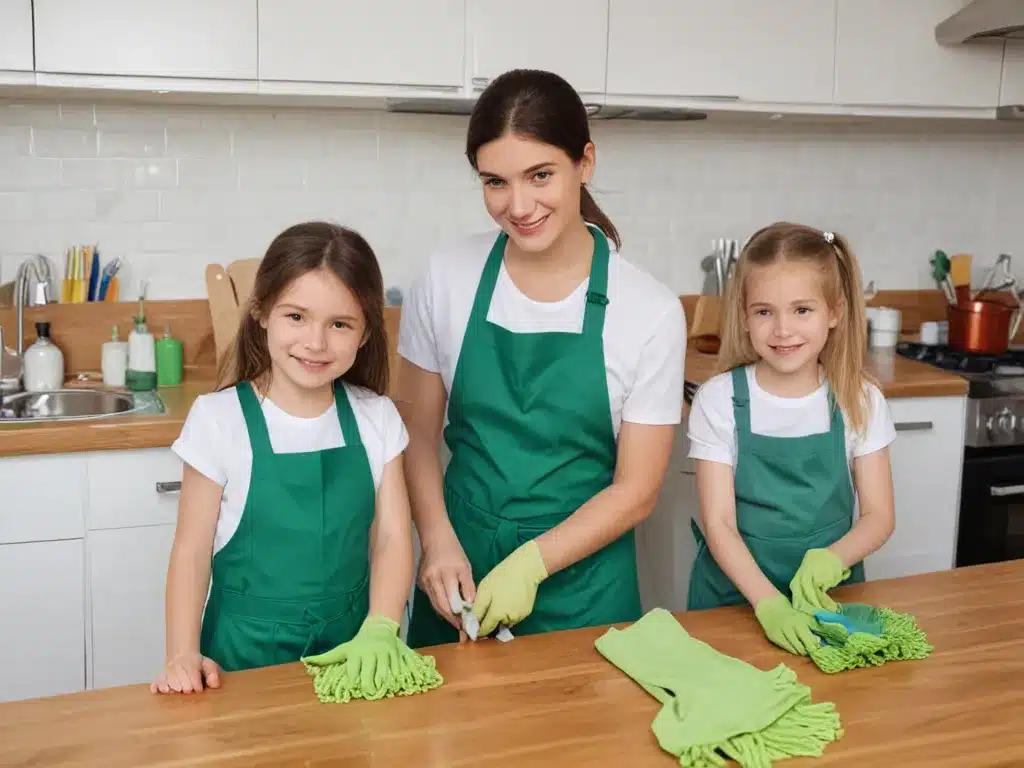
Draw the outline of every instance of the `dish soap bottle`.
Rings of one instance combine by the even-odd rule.
[[[108,386],[117,387],[124,387],[128,362],[128,343],[120,340],[118,326],[114,325],[112,335],[112,339],[101,346],[101,364],[103,383]]]
[[[156,388],[155,340],[147,327],[144,306],[144,291],[139,294],[139,314],[134,318],[135,326],[129,335],[128,346],[128,367],[126,373],[126,383],[129,389],[136,391],[150,391]]]
[[[165,327],[165,332],[163,338],[156,342],[157,380],[157,386],[161,387],[176,386],[181,384],[183,372],[183,349],[181,341],[172,337],[169,327]]]
[[[23,363],[23,386],[26,391],[45,391],[61,389],[64,379],[64,359],[62,351],[50,338],[49,329],[49,322],[36,322],[37,340],[24,352]]]

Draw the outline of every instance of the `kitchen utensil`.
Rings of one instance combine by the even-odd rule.
[[[697,352],[704,354],[717,355],[720,349],[720,338],[718,335],[707,334],[694,337],[694,346]]]
[[[977,354],[996,355],[1004,353],[1019,329],[1022,313],[1019,297],[1017,307],[995,300],[973,300],[964,305],[952,305],[947,307],[947,315],[949,326],[949,345],[954,349],[965,352]]]
[[[932,269],[932,277],[937,282],[947,299],[947,303],[951,305],[957,305],[957,298],[955,288],[950,278],[950,261],[947,255],[941,250],[937,250],[930,262]]]
[[[209,305],[214,332],[215,352],[218,361],[228,349],[236,334],[243,309],[248,307],[248,303],[260,259],[244,259],[230,263],[226,270],[221,264],[208,264],[206,268],[206,281]]]
[[[702,336],[712,335],[716,336],[720,333],[721,315],[721,296],[699,296],[694,307],[693,315],[688,324],[688,336],[692,339]]]
[[[969,301],[971,297],[971,280],[972,258],[970,254],[956,254],[950,258],[950,280],[953,284],[958,303]]]

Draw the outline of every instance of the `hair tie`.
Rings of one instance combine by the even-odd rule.
[[[823,233],[825,241],[830,244],[834,244],[835,238],[834,232],[827,231]]]

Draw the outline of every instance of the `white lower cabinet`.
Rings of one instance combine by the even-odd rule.
[[[91,608],[92,689],[148,682],[158,673],[164,663],[165,643],[165,592],[166,576],[175,527],[172,523],[153,526],[104,530],[90,532],[88,541]]]
[[[687,458],[688,446],[686,421],[677,428],[672,455],[658,501],[653,512],[636,530],[637,555],[642,604],[645,612],[657,606],[676,612],[685,610],[690,572],[695,557],[696,547],[689,521],[699,513],[699,502],[693,461]]]
[[[952,397],[933,397],[897,398],[889,400],[890,411],[897,430],[897,438],[890,448],[890,453],[894,487],[896,524],[893,535],[880,549],[865,560],[866,577],[870,580],[890,578],[954,568],[960,504],[960,489],[963,459],[966,397]]]
[[[63,540],[0,545],[0,695],[0,702],[78,692],[85,689],[86,681],[84,543],[82,539]]]

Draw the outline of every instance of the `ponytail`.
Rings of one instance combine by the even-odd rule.
[[[617,249],[621,249],[621,239],[617,230],[607,215],[602,211],[585,185],[581,187],[580,210],[581,215],[584,220],[598,227],[607,237],[613,241]]]

